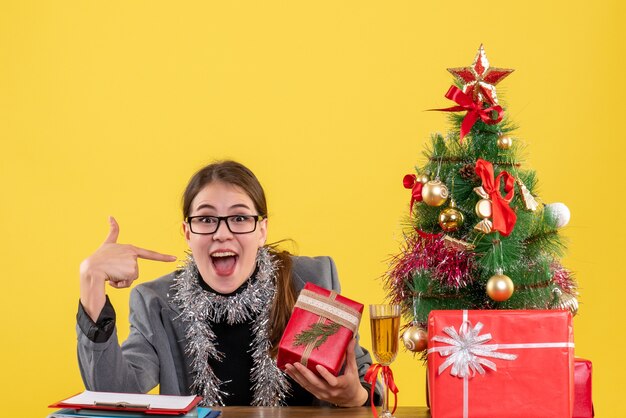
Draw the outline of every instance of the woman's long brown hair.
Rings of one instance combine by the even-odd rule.
[[[182,208],[184,220],[190,215],[191,205],[194,198],[204,187],[214,182],[220,182],[238,187],[251,198],[259,215],[267,217],[267,204],[264,191],[256,176],[246,166],[234,161],[227,160],[213,163],[202,168],[192,176],[184,192],[182,200]],[[270,341],[272,346],[270,353],[274,358],[278,350],[278,344],[285,328],[296,300],[296,296],[291,277],[292,262],[290,254],[286,251],[277,250],[276,245],[268,245],[270,252],[277,262],[278,270],[276,276],[276,294],[270,313]]]
[[[276,277],[276,295],[270,313],[270,325],[271,323],[270,340],[272,346],[270,353],[272,357],[276,357],[278,350],[278,345],[296,302],[296,296],[294,287],[291,278],[292,262],[291,255],[286,251],[274,252],[279,261]]]

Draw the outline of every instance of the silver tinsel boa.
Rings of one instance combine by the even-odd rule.
[[[276,293],[275,278],[277,268],[275,259],[267,248],[260,248],[257,255],[257,267],[256,276],[241,293],[228,297],[206,291],[199,284],[199,271],[190,253],[185,264],[177,276],[172,287],[174,291],[173,301],[181,308],[181,318],[186,324],[187,353],[192,360],[192,369],[194,380],[191,390],[203,398],[202,406],[224,406],[223,397],[229,395],[221,389],[222,382],[217,378],[209,364],[209,359],[228,361],[215,345],[215,335],[211,328],[211,323],[225,321],[229,324],[234,324],[252,321],[253,340],[249,343],[254,365],[250,375],[253,393],[252,406],[283,406],[290,390],[290,386],[286,376],[276,365],[269,353],[271,346],[269,339],[270,325],[270,309]]]

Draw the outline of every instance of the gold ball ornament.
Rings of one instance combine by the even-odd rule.
[[[407,328],[402,335],[402,339],[406,349],[412,352],[420,352],[426,350],[428,343],[428,337],[427,332],[423,328],[419,326],[414,324]]]
[[[498,148],[505,150],[507,150],[511,148],[513,143],[513,139],[510,137],[506,135],[500,135],[497,140],[497,144]]]
[[[440,213],[438,218],[439,224],[444,231],[449,232],[453,232],[459,229],[462,225],[464,221],[464,217],[462,213],[452,204],[451,206],[445,209]]]
[[[420,174],[422,175],[417,175],[416,180],[416,181],[421,183],[424,184],[428,182],[429,180],[429,179],[428,175],[424,174]]]
[[[505,275],[500,272],[489,278],[486,289],[488,296],[493,300],[497,302],[502,302],[508,300],[512,295],[514,291],[514,286],[513,282],[509,277]]]
[[[430,206],[440,206],[444,204],[448,197],[449,193],[447,188],[444,183],[438,180],[431,180],[424,184],[422,188],[422,196],[423,202]]]

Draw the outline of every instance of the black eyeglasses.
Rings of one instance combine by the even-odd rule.
[[[195,234],[207,235],[215,233],[219,228],[221,221],[225,221],[227,227],[232,234],[246,234],[255,231],[258,221],[262,220],[265,217],[258,215],[241,215],[219,216],[202,216],[191,216],[187,218],[187,222],[190,227],[191,232]]]

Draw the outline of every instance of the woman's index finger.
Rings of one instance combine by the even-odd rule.
[[[172,262],[177,260],[177,257],[173,255],[169,255],[146,249],[134,246],[135,251],[138,257],[144,259],[156,261],[167,262]]]

